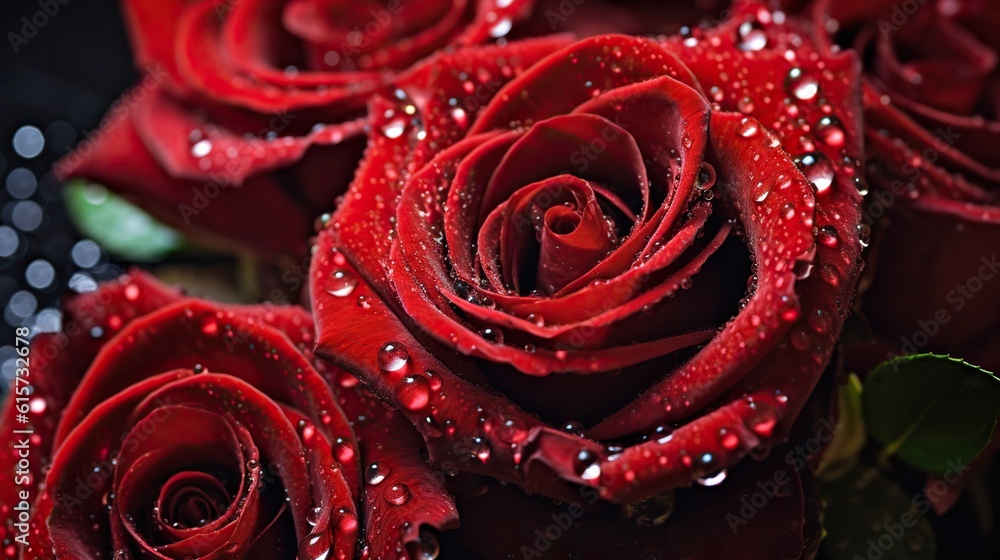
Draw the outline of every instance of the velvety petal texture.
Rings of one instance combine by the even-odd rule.
[[[586,488],[603,504],[635,505],[691,483],[716,484],[750,451],[761,454],[785,437],[830,360],[860,272],[860,120],[858,64],[852,55],[823,54],[813,29],[755,4],[745,4],[721,25],[663,41],[605,34],[568,45],[556,38],[512,43],[504,48],[470,48],[430,60],[434,73],[418,68],[401,80],[395,96],[373,101],[372,113],[386,116],[370,129],[367,157],[342,204],[320,235],[312,270],[312,295],[320,354],[356,376],[410,419],[424,438],[433,464],[446,470],[484,474],[569,503]],[[805,523],[799,523],[795,554],[806,549]]]
[[[43,358],[50,347],[60,346],[34,369],[40,382],[32,399],[36,487],[30,546],[23,551],[24,558],[355,558],[359,544],[407,552],[407,544],[420,542],[422,525],[444,528],[454,525],[454,504],[410,442],[421,441],[409,423],[362,393],[359,385],[340,381],[346,374],[312,359],[313,323],[303,309],[272,306],[222,306],[184,296],[139,272],[69,301],[65,333],[35,339],[31,350]],[[393,523],[364,525],[374,501],[387,499],[362,482],[362,464],[375,460],[398,467],[422,504],[419,510],[403,501],[393,505]],[[13,470],[17,451],[4,447],[0,459]],[[398,444],[386,451],[379,444],[387,430]],[[4,494],[0,502],[5,508],[16,503],[14,494]],[[15,417],[8,409],[2,421],[8,429]]]

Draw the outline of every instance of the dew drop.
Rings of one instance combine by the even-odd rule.
[[[377,357],[378,365],[381,370],[388,372],[398,372],[403,370],[407,367],[409,360],[409,354],[406,346],[399,342],[392,341],[385,344],[379,351]]]
[[[356,515],[344,508],[341,508],[337,513],[336,523],[341,532],[345,533],[355,531],[358,525],[358,520]]]
[[[871,231],[870,227],[866,224],[863,223],[858,225],[857,229],[859,241],[862,247],[868,247],[870,241]]]
[[[500,345],[503,341],[503,332],[497,327],[486,327],[481,332],[482,337],[486,340]]]
[[[311,526],[315,526],[319,522],[321,513],[322,513],[322,508],[317,506],[309,510],[306,515],[305,519],[307,523]]]
[[[314,222],[314,232],[318,233],[322,232],[329,223],[332,217],[332,215],[328,213],[324,213],[317,217]]]
[[[808,316],[807,321],[810,327],[818,333],[823,334],[830,332],[833,327],[833,318],[830,313],[822,309],[814,309]]]
[[[125,288],[124,293],[125,297],[130,301],[135,301],[139,296],[139,287],[134,284],[130,284]]]
[[[417,375],[413,376],[408,376],[401,380],[397,387],[397,396],[401,405],[408,410],[414,411],[419,410],[428,405],[430,398],[430,389],[427,381],[422,376]]]
[[[837,230],[833,225],[824,225],[819,228],[817,238],[820,243],[828,247],[833,248],[837,247],[839,241]]]
[[[378,462],[373,462],[366,468],[366,479],[369,485],[377,485],[383,482],[392,470],[388,466]]]
[[[764,30],[756,22],[748,21],[741,24],[738,29],[738,46],[741,50],[748,51],[759,51],[763,49],[767,46],[767,36]]]
[[[773,434],[777,424],[777,415],[775,411],[769,408],[761,408],[749,417],[746,422],[748,428],[760,436],[765,437],[769,437]]]
[[[509,18],[503,18],[496,23],[490,30],[490,35],[495,38],[500,38],[505,36],[512,30],[512,20]]]
[[[834,180],[835,170],[831,161],[824,155],[820,152],[810,152],[795,159],[796,164],[810,182],[816,187],[817,193],[822,194],[829,190]]]
[[[589,481],[598,479],[601,474],[601,468],[598,455],[587,449],[583,449],[578,453],[574,459],[574,468],[577,474],[581,479]]]
[[[516,417],[511,417],[502,420],[499,425],[497,431],[497,435],[503,440],[509,443],[518,444],[526,439],[528,432],[523,421]]]
[[[353,272],[343,269],[338,269],[333,272],[327,280],[323,288],[330,294],[337,297],[345,297],[351,294],[355,289],[359,282],[357,277]]]
[[[210,318],[205,321],[202,325],[201,330],[203,334],[210,335],[215,335],[218,331],[218,324],[215,320]]]
[[[583,434],[583,426],[579,422],[573,421],[569,421],[562,424],[561,430],[567,433],[575,435],[582,436]]]
[[[388,138],[394,139],[401,137],[405,131],[406,127],[406,121],[401,118],[396,118],[391,120],[381,128],[382,134]]]
[[[722,469],[716,472],[703,476],[698,477],[694,480],[701,486],[710,487],[716,486],[722,483],[727,477],[727,469]]]
[[[793,272],[798,280],[804,280],[810,276],[814,266],[812,261],[804,260],[797,260],[793,265]]]
[[[333,447],[333,454],[335,459],[342,464],[349,462],[355,457],[355,451],[353,445],[343,440],[338,438],[338,440]]]
[[[440,553],[440,546],[435,536],[431,533],[427,531],[420,531],[418,540],[411,545],[412,555],[415,560],[436,560]]]
[[[827,263],[820,264],[820,270],[819,270],[821,278],[830,285],[835,286],[839,285],[840,279],[838,271],[831,265]]]
[[[839,148],[843,146],[845,142],[845,133],[844,129],[838,120],[835,117],[827,116],[822,117],[814,128],[814,132],[816,136],[820,141],[829,146]]]
[[[539,314],[531,313],[526,318],[527,321],[531,322],[539,327],[543,327],[545,325],[545,321],[543,317]]]
[[[785,84],[787,89],[791,95],[798,99],[805,101],[811,100],[815,98],[819,91],[819,85],[816,79],[806,74],[799,68],[792,68],[786,77]]]
[[[790,340],[793,347],[800,350],[805,350],[811,346],[812,342],[810,334],[804,330],[794,330],[790,336]]]
[[[474,436],[470,444],[470,453],[473,458],[475,458],[484,463],[488,462],[491,452],[490,447],[487,441],[483,438],[479,436]]]
[[[196,158],[201,158],[207,156],[211,152],[213,147],[211,141],[207,139],[202,139],[193,144],[191,148],[191,155]]]
[[[737,131],[740,136],[747,138],[752,137],[757,134],[759,128],[755,120],[753,120],[745,116],[740,122],[737,128]]]
[[[736,449],[739,445],[739,438],[737,434],[724,428],[719,431],[719,442],[723,449],[730,450],[730,451]]]
[[[795,213],[795,208],[794,204],[790,203],[786,203],[781,207],[782,217],[787,220],[790,220],[795,217],[796,211]]]
[[[302,560],[326,560],[330,551],[329,537],[325,531],[321,533],[310,533],[300,543],[297,557]]]
[[[384,495],[386,501],[391,504],[399,506],[403,505],[409,502],[411,498],[411,493],[407,485],[403,483],[398,483],[390,486],[386,491]]]

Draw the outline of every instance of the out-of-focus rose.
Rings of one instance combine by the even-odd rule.
[[[29,357],[34,391],[27,400],[29,423],[17,421],[17,402],[9,401],[2,420],[3,429],[31,429],[29,483],[5,484],[0,499],[2,511],[11,511],[28,491],[33,512],[23,558],[247,558],[353,559],[362,534],[367,545],[405,557],[408,543],[420,543],[420,525],[447,528],[455,523],[454,505],[416,452],[421,443],[408,422],[341,379],[344,373],[313,363],[310,350],[313,339],[312,320],[303,309],[272,306],[220,306],[185,296],[137,273],[68,301],[63,333],[38,335],[31,343]],[[382,462],[387,486],[361,488],[361,461]],[[5,438],[0,463],[13,473],[21,455],[15,438]],[[22,533],[8,515],[0,534],[14,550],[13,536]],[[404,489],[407,497],[388,511],[386,494],[394,487]]]
[[[558,32],[571,32],[581,37],[610,33],[625,33],[635,35],[670,35],[708,23],[716,23],[729,17],[731,1],[726,0],[537,0],[529,18],[514,31],[516,36],[534,36]]]
[[[98,128],[55,167],[62,177],[82,177],[101,182],[171,224],[197,235],[201,241],[265,255],[303,255],[313,219],[330,207],[352,177],[363,146],[361,119],[367,101],[374,92],[383,90],[396,72],[446,46],[473,44],[504,35],[531,6],[528,0],[393,0],[389,2],[331,0],[124,0],[122,5],[143,79],[112,106]]]
[[[663,521],[664,504],[634,507],[682,485],[716,485],[751,449],[761,454],[786,435],[827,364],[847,312],[860,268],[860,195],[855,183],[860,145],[857,67],[852,55],[819,55],[807,28],[756,5],[745,5],[725,25],[661,42],[617,35],[594,37],[549,53],[560,39],[514,43],[502,48],[472,48],[437,56],[399,82],[399,96],[373,100],[372,115],[416,115],[411,119],[376,119],[359,175],[320,236],[312,271],[312,299],[318,327],[318,352],[354,374],[404,412],[423,434],[434,466],[485,474],[569,503],[581,502],[579,489],[589,492],[584,509],[624,503],[631,516]],[[803,548],[802,495],[793,525],[762,515],[752,538],[769,557]],[[724,511],[714,510],[719,528],[674,544],[717,558],[746,546],[747,532],[731,540]],[[623,533],[604,544],[624,546],[624,557],[639,557],[638,540]],[[670,525],[685,533],[695,513],[689,511]],[[608,549],[584,547],[586,557],[612,557]],[[476,94],[496,82],[506,82],[485,100]]]
[[[864,204],[864,218],[874,230],[862,292],[862,309],[877,340],[873,346],[860,349],[858,364],[862,369],[896,355],[926,352],[950,353],[993,371],[1000,370],[1000,223],[1000,155],[995,148],[1000,142],[1000,35],[1000,4],[983,0],[929,0],[925,2],[833,2],[832,15],[840,19],[841,44],[856,47],[866,66],[863,90],[868,177],[873,191]]]

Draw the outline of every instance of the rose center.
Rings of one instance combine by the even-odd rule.
[[[160,493],[161,514],[164,522],[169,526],[182,529],[198,528],[216,519],[228,509],[232,499],[224,485],[215,477],[202,472],[186,471],[173,476],[164,485]]]

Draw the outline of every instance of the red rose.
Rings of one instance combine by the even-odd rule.
[[[1000,160],[995,149],[1000,139],[998,95],[1000,42],[995,31],[1000,22],[1000,5],[984,0],[914,2],[898,6],[887,3],[834,3],[835,12],[844,12],[843,35],[863,55],[866,67],[863,93],[869,177],[873,190],[864,206],[865,217],[874,231],[862,293],[862,309],[878,342],[865,352],[862,369],[897,355],[925,352],[950,353],[993,371],[1000,371],[1000,254]]]
[[[712,485],[751,450],[762,453],[785,436],[830,359],[860,268],[859,193],[854,183],[860,150],[856,63],[850,55],[820,56],[805,28],[751,4],[720,28],[662,42],[619,36],[600,36],[565,47],[532,65],[553,43],[536,41],[439,55],[399,82],[399,96],[373,100],[371,115],[417,114],[419,121],[376,120],[359,174],[320,239],[313,263],[312,297],[318,328],[318,352],[359,377],[408,416],[426,440],[432,463],[447,470],[486,474],[571,504],[579,501],[579,487],[607,501],[629,505],[696,481]],[[764,550],[803,550],[802,493],[793,531],[781,539],[765,518],[755,534]],[[712,552],[743,550],[726,528],[724,511],[713,510],[722,530],[691,537],[689,550]],[[474,92],[498,76],[516,76],[482,106]],[[607,539],[637,558],[636,539]],[[687,512],[673,526],[686,532],[693,512]]]
[[[12,400],[4,410],[3,429],[31,429],[32,519],[23,558],[354,558],[359,535],[378,551],[421,545],[420,525],[448,528],[456,521],[453,502],[418,456],[420,441],[407,421],[361,393],[351,377],[311,361],[313,334],[310,317],[302,309],[271,306],[220,306],[180,295],[139,273],[75,298],[67,303],[64,333],[38,336],[31,344],[31,423],[16,423]],[[361,490],[361,462],[380,464],[386,484]],[[15,439],[8,438],[0,452],[2,467],[12,473],[19,458]],[[16,494],[28,485],[4,485],[0,505],[7,512],[23,499]],[[3,542],[10,542],[19,531],[8,522],[2,529]]]
[[[528,11],[531,1],[397,0],[390,2],[350,2],[338,0],[168,0],[162,1],[130,0],[123,3],[137,59],[144,75],[138,85],[113,105],[100,127],[55,167],[62,177],[83,177],[100,182],[130,198],[166,222],[199,235],[205,242],[233,246],[263,255],[304,254],[313,218],[328,208],[349,182],[362,150],[363,107],[372,93],[383,90],[395,72],[448,45],[474,44],[507,33],[513,20]]]

